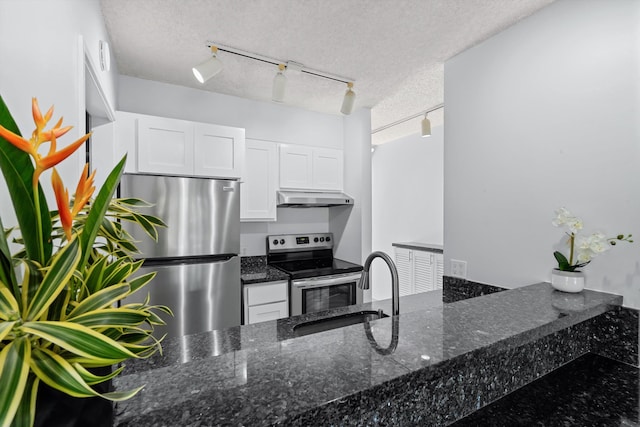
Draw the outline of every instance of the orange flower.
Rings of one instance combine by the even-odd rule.
[[[69,199],[68,192],[64,187],[64,185],[56,169],[54,167],[52,174],[52,184],[62,226],[68,240],[71,240],[72,223],[73,219],[72,213],[69,208]]]
[[[35,169],[33,179],[34,188],[37,185],[40,175],[43,171],[56,165],[68,157],[75,151],[88,139],[91,134],[87,134],[71,144],[56,152],[56,140],[68,132],[73,127],[69,126],[62,128],[62,117],[51,130],[45,131],[44,129],[54,113],[52,106],[43,117],[39,107],[36,98],[32,98],[32,115],[37,128],[33,131],[30,141],[12,132],[0,125],[0,137],[2,137],[16,147],[32,156],[35,162]],[[42,142],[50,142],[50,149],[46,156],[41,156],[38,151]]]
[[[95,171],[88,177],[88,164],[86,164],[77,186],[74,202],[73,209],[69,209],[69,197],[68,192],[55,168],[53,168],[52,179],[52,185],[54,192],[59,213],[61,224],[68,240],[71,240],[72,225],[74,219],[91,197],[95,189],[94,185]]]
[[[95,190],[94,181],[96,172],[95,169],[89,177],[88,174],[88,164],[85,164],[83,172],[78,183],[75,195],[73,208],[72,212],[72,216],[75,217],[81,211],[84,206],[89,200]]]

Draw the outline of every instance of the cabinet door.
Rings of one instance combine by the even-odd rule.
[[[144,117],[137,118],[138,141],[137,154],[138,171],[171,175],[193,175],[193,161],[194,157],[193,146],[193,124],[186,121],[162,118]]]
[[[395,263],[398,271],[400,296],[409,295],[413,293],[413,272],[411,266],[411,250],[404,248],[395,247]]]
[[[244,129],[210,124],[196,123],[194,126],[194,175],[223,178],[241,178],[244,155],[245,133]]]
[[[241,221],[276,221],[276,194],[278,170],[277,155],[277,147],[276,143],[265,141],[246,139],[245,144],[245,166],[243,170],[241,193]]]
[[[443,289],[444,260],[442,253],[434,254],[434,262],[435,260],[434,269],[434,277],[435,289]]]
[[[341,191],[343,188],[343,150],[318,148],[314,148],[313,153],[313,162],[312,166],[313,180],[313,188],[318,190]]]
[[[250,324],[288,317],[288,304],[285,302],[281,302],[277,303],[274,303],[257,306],[248,307],[248,323]]]
[[[280,188],[299,189],[313,189],[313,184],[312,166],[313,162],[313,149],[310,147],[280,144]]]
[[[424,292],[434,290],[434,261],[435,253],[414,250],[413,253],[413,263],[412,265],[414,281],[414,286],[413,293]]]

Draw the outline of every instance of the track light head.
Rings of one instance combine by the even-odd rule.
[[[341,109],[341,113],[348,115],[352,112],[355,100],[356,94],[352,89],[353,85],[353,82],[347,82],[348,89],[345,93]]]
[[[282,63],[278,65],[279,71],[275,76],[273,81],[272,94],[272,100],[276,102],[283,102],[284,100],[287,79],[284,73],[286,66]]]
[[[428,113],[426,113],[424,118],[421,123],[421,134],[422,138],[431,136],[431,124],[427,116]]]
[[[217,58],[217,54],[218,48],[212,45],[211,47],[212,56],[208,59],[200,64],[192,68],[193,73],[195,77],[200,83],[204,83],[219,73],[223,69],[223,65],[221,61]]]

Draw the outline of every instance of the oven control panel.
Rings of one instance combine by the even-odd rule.
[[[301,234],[279,235],[273,235],[267,236],[267,242],[268,252],[276,252],[286,250],[328,249],[333,248],[333,233],[314,233],[312,234]]]

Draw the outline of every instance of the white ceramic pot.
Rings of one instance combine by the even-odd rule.
[[[584,289],[585,279],[584,273],[579,271],[571,272],[554,269],[552,270],[551,281],[552,287],[560,291],[572,293],[580,292]]]

